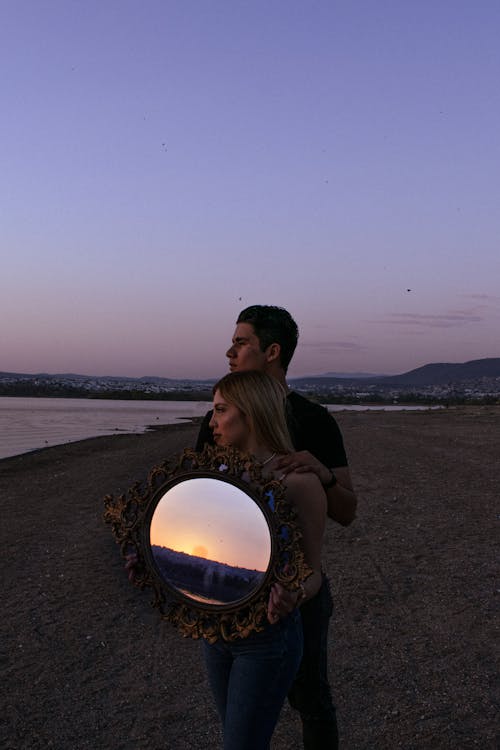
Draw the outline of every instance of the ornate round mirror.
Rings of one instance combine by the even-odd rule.
[[[206,605],[227,607],[240,606],[262,586],[271,561],[271,531],[264,511],[246,491],[221,477],[188,475],[172,482],[162,490],[153,506],[148,530],[150,550],[153,564],[160,578],[177,593],[200,606]]]
[[[229,641],[245,637],[254,631],[262,630],[266,621],[270,587],[276,581],[294,591],[312,571],[305,563],[299,541],[301,533],[296,523],[294,509],[286,500],[284,483],[262,474],[262,467],[250,458],[232,449],[207,446],[201,454],[187,448],[173,464],[166,461],[150,470],[145,489],[136,482],[125,495],[105,497],[104,521],[110,525],[123,557],[135,554],[134,583],[141,588],[150,587],[154,594],[153,605],[159,609],[162,618],[176,625],[183,635],[215,642],[219,638]]]

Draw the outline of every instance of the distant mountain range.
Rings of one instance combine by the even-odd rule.
[[[348,379],[363,379],[363,380],[380,377],[384,377],[384,375],[372,373],[360,372],[351,373],[341,372],[328,372],[322,374],[318,377],[326,378],[325,377],[333,378]]]
[[[500,377],[500,357],[479,359],[461,363],[431,363],[399,375],[376,375],[365,373],[328,373],[318,376],[291,378],[290,382],[297,388],[304,387],[326,387],[338,385],[366,385],[371,384],[385,386],[437,386],[466,381]],[[74,374],[53,374],[41,373],[33,374],[0,372],[0,380],[16,380],[73,381],[75,385],[89,381],[113,383],[125,382],[139,386],[147,384],[177,388],[186,385],[206,386],[207,390],[216,379],[176,379],[151,376],[138,378],[114,376],[94,376]]]
[[[436,363],[428,364],[405,373],[398,375],[372,375],[354,376],[344,375],[332,376],[328,374],[321,376],[293,379],[294,386],[312,384],[320,386],[356,384],[378,384],[386,386],[425,386],[442,385],[469,380],[477,380],[483,378],[493,378],[500,377],[500,358],[485,358],[461,363]]]

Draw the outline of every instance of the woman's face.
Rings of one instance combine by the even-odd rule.
[[[214,440],[217,445],[224,446],[232,446],[240,450],[246,450],[250,431],[246,417],[235,405],[225,401],[218,390],[217,390],[214,396],[213,405],[213,415],[210,421],[209,425],[213,432]]]

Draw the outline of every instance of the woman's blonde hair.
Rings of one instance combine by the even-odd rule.
[[[285,414],[286,393],[284,389],[276,379],[260,371],[243,371],[230,373],[225,376],[213,386],[213,395],[218,391],[223,399],[229,403],[233,404],[247,417],[257,442],[273,451],[286,453],[294,450],[287,424]]]

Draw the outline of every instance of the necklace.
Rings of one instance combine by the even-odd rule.
[[[277,454],[275,451],[273,454],[264,461],[261,463],[261,467],[263,467],[274,459]]]

